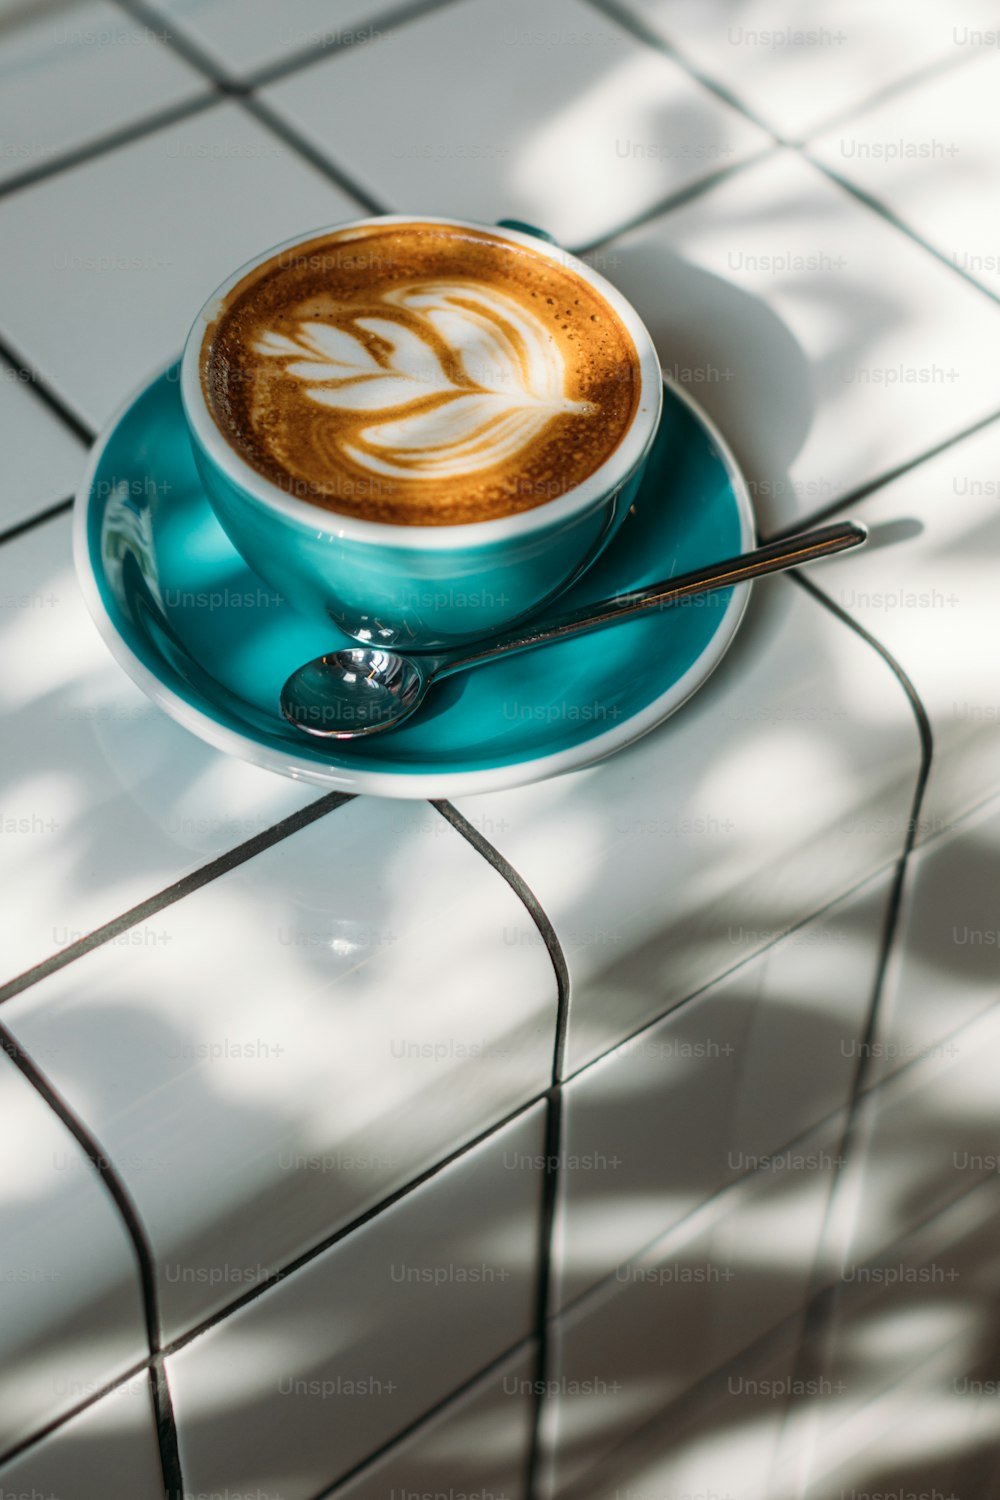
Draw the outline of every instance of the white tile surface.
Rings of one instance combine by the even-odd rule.
[[[278,6],[273,0],[153,0],[153,6],[167,23],[199,46],[225,77],[242,77],[299,53],[331,43],[350,47],[384,34],[377,18],[401,8],[397,0],[295,0]]]
[[[994,1338],[998,1264],[996,1232],[1000,1187],[988,1181],[868,1266],[851,1267],[818,1366],[818,1393],[803,1401],[785,1438],[778,1468],[783,1481],[774,1488],[778,1500],[793,1492],[787,1482],[804,1457],[807,1500],[835,1500],[852,1492],[925,1490],[972,1496],[955,1471],[986,1434],[977,1431],[985,1416],[996,1441],[995,1395],[978,1396],[977,1381],[987,1374]],[[977,1408],[993,1405],[992,1414]]]
[[[537,1356],[533,1347],[506,1360],[498,1371],[484,1377],[371,1465],[332,1493],[329,1500],[408,1500],[409,1496],[479,1497],[483,1500],[523,1500],[534,1415],[533,1383],[537,1374]]]
[[[668,57],[641,44],[580,0],[547,0],[543,10],[532,0],[463,0],[361,50],[321,62],[266,90],[263,96],[374,195],[399,211],[450,214],[488,221],[513,217],[537,224],[573,246],[609,233],[678,189],[771,143],[770,138],[717,99]]]
[[[860,1129],[831,1234],[832,1256],[847,1266],[864,1264],[999,1170],[1000,1124],[997,1117],[995,1084],[1000,1056],[1000,1008],[996,1005],[868,1095],[860,1119]],[[841,1274],[831,1259],[832,1275]]]
[[[114,1495],[128,1496],[128,1500],[163,1500],[164,1489],[148,1375],[144,1372],[117,1387],[7,1465],[0,1465],[0,1495],[5,1500],[105,1500]]]
[[[591,1474],[574,1479],[566,1493],[576,1500],[780,1500],[770,1484],[771,1469],[787,1402],[779,1393],[793,1377],[796,1340],[790,1335],[779,1339],[776,1348],[765,1356],[736,1361],[725,1378],[720,1378],[691,1411],[653,1426]]]
[[[168,1360],[186,1485],[195,1493],[262,1491],[269,1500],[308,1500],[531,1332],[540,1204],[543,1106],[535,1107],[422,1186]]]
[[[559,1322],[556,1337],[557,1361],[554,1377],[560,1384],[547,1434],[556,1462],[556,1493],[570,1492],[579,1475],[712,1371],[720,1368],[802,1307],[812,1271],[831,1181],[842,1116],[790,1153],[725,1192],[639,1258],[622,1267],[611,1282],[595,1290]]]
[[[179,351],[202,302],[233,269],[270,245],[317,227],[355,216],[357,205],[237,106],[226,103],[0,201],[0,239],[5,245],[5,272],[0,293],[0,327],[73,408],[94,425],[99,425],[152,369]]]
[[[564,1157],[555,1260],[562,1306],[668,1230],[726,1184],[749,1171],[848,1103],[859,1043],[874,993],[882,927],[893,878],[887,874],[793,933],[578,1076],[565,1091]]]
[[[85,453],[83,445],[65,424],[52,414],[26,383],[18,378],[16,370],[0,360],[0,448],[4,457],[0,477],[0,532],[19,524],[51,505],[67,498],[75,489],[81,475]]]
[[[881,0],[876,7],[863,0],[842,0],[834,7],[816,0],[793,6],[785,0],[747,0],[737,6],[728,0],[620,0],[624,5],[714,80],[729,87],[748,107],[789,140],[806,137],[825,121],[859,108],[876,94],[932,64],[946,65],[974,46],[969,30],[996,29],[996,12],[987,0],[957,0],[944,7],[932,0]]]
[[[995,218],[991,210],[1000,189],[1000,149],[998,145],[1000,60],[995,47],[985,53],[973,54],[964,65],[906,91],[821,136],[810,148],[815,157],[882,203],[959,268],[966,271],[994,294],[1000,293],[1000,253],[997,248]]]
[[[0,1225],[0,1455],[92,1395],[148,1354],[138,1269],[132,1245],[110,1195],[74,1137],[6,1055],[0,1051],[0,1171],[4,1202]],[[0,1467],[0,1494],[4,1494],[5,1471]]]
[[[984,1460],[996,1452],[995,1396],[966,1396],[959,1393],[967,1373],[955,1368],[946,1349],[932,1366],[906,1378],[866,1413],[864,1425],[838,1434],[842,1461],[824,1474],[811,1478],[801,1500],[840,1500],[849,1495],[926,1495],[932,1500],[976,1500],[979,1495],[995,1493],[991,1483],[980,1489]]]
[[[504,937],[525,920],[522,904],[480,854],[427,805],[357,799],[158,915],[156,944],[105,945],[7,1003],[2,1014],[23,1044],[46,1050],[53,1079],[89,1122],[130,1186],[157,1254],[164,1325],[173,1338],[303,1251],[544,1090],[551,1078],[557,983],[544,945],[510,945]]]
[[[460,801],[460,808],[511,861],[540,899],[564,944],[572,980],[567,1067],[570,1072],[599,1055],[899,857],[918,767],[917,727],[896,678],[863,640],[793,583],[780,578],[760,584],[734,648],[705,689],[665,726],[601,765],[533,787]]]
[[[995,801],[980,813],[916,852],[908,867],[902,919],[886,980],[874,1048],[873,1077],[885,1077],[921,1055],[941,1047],[948,1038],[998,1002],[1000,979],[1000,934],[996,898],[996,871],[1000,858],[1000,810]]]
[[[874,531],[868,547],[843,558],[842,569],[821,562],[811,576],[816,584],[891,651],[911,679],[930,719],[935,750],[917,836],[921,839],[935,837],[960,816],[1000,790],[1000,680],[996,648],[1000,617],[994,558],[1000,545],[1000,426],[992,424],[871,496],[859,510]]]
[[[87,615],[71,568],[69,516],[52,520],[3,547],[0,558],[0,637],[5,663],[0,689],[0,709],[6,720],[0,783],[0,813],[4,819],[0,855],[6,894],[0,921],[3,983],[315,799],[315,792],[211,750],[159,712],[116,666]],[[157,918],[117,940],[120,946],[161,946],[165,929]]]
[[[1000,308],[794,153],[782,152],[712,188],[691,203],[656,219],[595,254],[594,262],[637,307],[658,346],[662,361],[713,415],[742,459],[765,531],[807,515],[916,456],[998,409]]]
[[[33,169],[48,166],[61,155],[207,90],[204,80],[147,29],[107,0],[75,5],[39,5],[28,8],[7,0],[0,6],[0,183]]]

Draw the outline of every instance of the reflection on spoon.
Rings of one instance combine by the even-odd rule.
[[[583,634],[620,620],[666,607],[678,599],[728,587],[768,573],[778,572],[864,543],[868,533],[862,522],[845,522],[779,540],[755,550],[603,602],[588,605],[547,623],[525,625],[490,641],[476,643],[445,653],[404,655],[375,647],[356,645],[318,657],[294,671],[283,686],[279,705],[285,718],[305,734],[315,737],[347,740],[379,733],[401,724],[416,711],[434,681],[473,666]]]

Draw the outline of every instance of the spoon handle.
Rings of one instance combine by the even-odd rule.
[[[747,553],[581,608],[546,622],[530,624],[435,661],[434,676],[443,676],[492,659],[597,629],[607,623],[666,606],[682,598],[725,588],[766,574],[785,570],[864,543],[868,533],[866,525],[853,521],[827,526],[769,543]]]

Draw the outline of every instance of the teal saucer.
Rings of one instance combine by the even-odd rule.
[[[296,666],[347,641],[334,627],[311,624],[249,571],[215,520],[194,470],[178,392],[178,368],[175,363],[125,403],[99,438],[75,505],[75,556],[87,604],[113,655],[148,696],[175,719],[212,745],[269,769],[331,789],[398,797],[451,797],[521,785],[593,762],[637,739],[675,711],[710,676],[734,637],[748,597],[749,584],[457,675],[435,687],[420,714],[394,731],[356,742],[307,742],[277,711],[281,684]],[[620,533],[600,560],[551,608],[554,613],[675,575],[753,546],[753,516],[745,484],[722,438],[686,394],[668,383],[662,422],[640,492]]]

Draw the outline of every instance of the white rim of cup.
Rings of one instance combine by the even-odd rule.
[[[627,480],[648,451],[658,427],[663,403],[662,371],[653,340],[634,308],[610,282],[568,251],[537,236],[514,229],[435,215],[391,214],[348,220],[293,237],[248,260],[219,285],[200,310],[185,341],[180,374],[180,391],[185,417],[198,441],[221,470],[265,508],[284,515],[314,532],[361,542],[420,550],[436,550],[487,545],[545,530],[588,510]],[[495,234],[574,271],[603,297],[630,333],[639,357],[640,379],[639,401],[632,423],[609,458],[583,482],[564,495],[523,512],[491,520],[443,526],[399,525],[368,521],[332,512],[289,495],[258,473],[226,440],[207,407],[201,385],[201,350],[205,329],[217,316],[226,297],[252,270],[288,250],[349,229],[392,223],[432,224]]]

